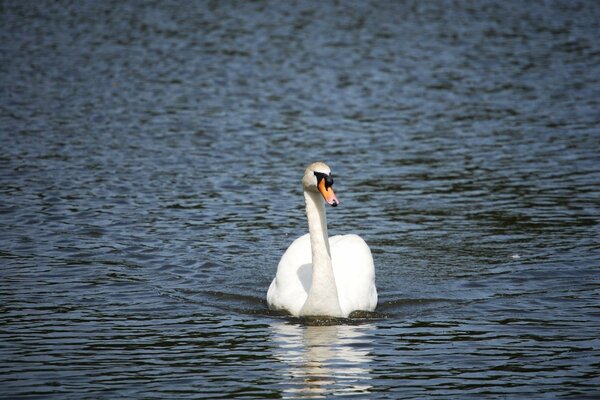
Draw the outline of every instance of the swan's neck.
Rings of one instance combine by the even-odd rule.
[[[335,279],[333,271],[327,229],[326,215],[324,203],[319,193],[316,193],[304,191],[311,246],[312,260],[312,281],[307,300],[300,311],[300,315],[342,316]]]

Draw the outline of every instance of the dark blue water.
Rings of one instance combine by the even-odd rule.
[[[600,4],[594,1],[534,2],[276,2],[7,2],[0,4],[0,141],[0,389],[6,398],[114,398],[323,397],[356,395],[360,398],[595,398],[600,394]],[[306,164],[323,159],[333,168],[340,207],[328,210],[329,233],[359,233],[373,249],[380,300],[376,313],[333,324],[294,319],[267,310],[265,296],[279,259],[292,240],[307,231],[300,180]]]

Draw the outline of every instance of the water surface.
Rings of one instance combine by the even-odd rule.
[[[329,397],[336,395],[381,398],[592,398],[599,395],[600,373],[600,218],[600,6],[595,2],[201,2],[122,2],[33,3],[6,2],[0,7],[1,69],[0,158],[0,387],[6,397],[75,398]],[[332,166],[341,207],[328,210],[329,234],[358,233],[370,244],[375,261],[380,299],[377,313],[331,324],[316,324],[269,311],[264,300],[279,258],[291,241],[307,231],[300,181],[305,166],[320,159]]]

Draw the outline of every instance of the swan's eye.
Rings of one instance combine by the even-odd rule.
[[[315,175],[317,179],[317,187],[323,178],[325,181],[325,185],[326,189],[330,188],[333,184],[334,182],[331,173],[327,174],[319,172],[314,172]]]
[[[329,175],[325,177],[326,185],[326,187],[331,187],[333,184],[334,183],[333,178],[331,172]]]

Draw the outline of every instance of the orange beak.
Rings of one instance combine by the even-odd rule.
[[[334,207],[336,207],[339,203],[339,201],[336,196],[331,186],[327,187],[325,185],[325,179],[321,179],[318,185],[318,188],[323,197],[327,203]]]

